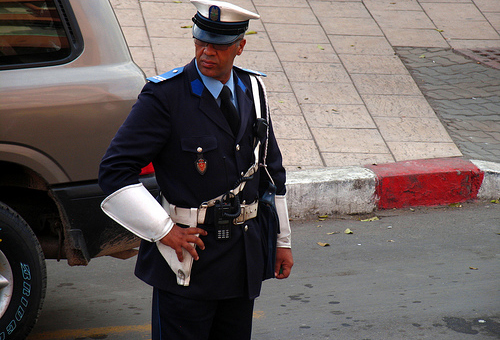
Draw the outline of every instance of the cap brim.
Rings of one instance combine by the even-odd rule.
[[[215,44],[230,44],[236,41],[241,34],[235,35],[224,35],[212,33],[204,30],[200,28],[195,24],[194,24],[192,29],[193,37],[197,39],[208,43]]]

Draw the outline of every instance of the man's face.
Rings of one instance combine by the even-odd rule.
[[[231,45],[225,50],[215,49],[212,44],[208,44],[205,46],[201,46],[195,43],[195,54],[198,67],[202,74],[220,81],[224,84],[229,80],[234,60],[236,56],[241,54],[246,43],[245,38]]]

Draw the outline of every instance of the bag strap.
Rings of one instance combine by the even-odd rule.
[[[265,106],[267,108],[266,113],[266,120],[269,125],[268,117],[269,111],[267,103],[267,96],[263,82],[256,76],[250,75],[253,96],[257,119],[262,118],[262,112],[258,82],[262,86],[264,94]],[[269,129],[267,127],[263,163],[259,164],[261,142],[258,139],[254,151],[254,156],[255,162],[247,171],[243,176],[243,178],[250,177],[258,171],[259,167],[263,167],[272,183],[274,183],[267,169],[266,161],[267,153],[267,141],[269,133]],[[227,194],[223,194],[209,201],[203,202],[200,206],[200,208],[214,206],[216,202],[222,199]],[[242,181],[229,192],[236,196],[245,188],[246,181]]]
[[[269,132],[269,125],[270,121],[269,120],[270,112],[267,99],[267,94],[266,89],[264,84],[260,78],[255,76],[250,76],[252,85],[252,88],[256,109],[257,120],[262,117],[260,95],[258,85],[259,82],[263,90],[264,97],[264,101],[266,112],[265,119],[268,125],[266,131],[266,137],[264,147],[264,152],[263,161],[260,165],[260,167],[263,167],[271,182],[274,186],[274,182],[267,168],[267,163],[266,165],[267,157],[268,146]]]

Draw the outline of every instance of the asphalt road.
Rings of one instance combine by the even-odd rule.
[[[265,282],[262,295],[255,304],[253,340],[354,339],[388,340],[405,339],[475,339],[500,339],[500,204],[480,203],[458,207],[409,209],[377,212],[377,221],[360,221],[358,217],[330,217],[325,220],[292,221],[295,264],[292,277],[282,281],[273,280]],[[49,262],[47,295],[42,314],[29,340],[51,339],[56,340],[108,339],[113,340],[150,339],[149,325],[151,289],[133,276],[134,259],[125,261],[109,258],[93,259],[88,267],[69,268],[65,263]],[[354,233],[350,234],[343,233],[348,227]],[[330,246],[320,246],[318,242],[326,243]]]

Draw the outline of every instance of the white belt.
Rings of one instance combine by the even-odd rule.
[[[182,208],[175,205],[171,204],[162,196],[161,203],[163,207],[167,212],[173,221],[176,223],[187,225],[193,227],[197,226],[199,224],[205,224],[206,213],[209,206],[203,204],[198,208]],[[248,204],[240,204],[241,212],[239,216],[233,220],[234,224],[241,224],[248,220],[256,217],[258,210],[258,201]]]

